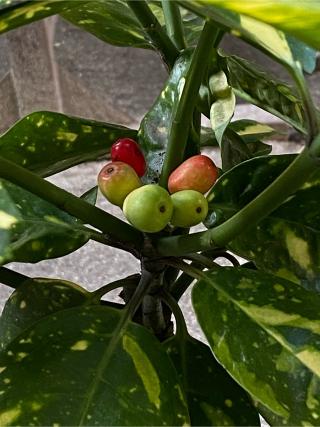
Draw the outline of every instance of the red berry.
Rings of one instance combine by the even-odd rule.
[[[127,138],[121,138],[116,141],[112,146],[111,151],[111,157],[112,161],[120,161],[125,163],[131,166],[136,172],[139,177],[141,177],[145,174],[146,168],[146,164],[144,156],[139,146],[133,139]]]

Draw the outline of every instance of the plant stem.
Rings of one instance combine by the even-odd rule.
[[[137,275],[133,275],[107,284],[92,292],[91,295],[90,300],[99,302],[101,298],[101,297],[115,289],[126,286],[131,286],[135,288],[137,287]]]
[[[22,283],[28,280],[31,280],[31,278],[22,274],[12,270],[4,267],[0,267],[0,282],[5,285],[15,289],[19,287]]]
[[[166,27],[168,35],[178,50],[182,50],[186,48],[184,37],[183,28],[179,6],[175,1],[169,0],[162,0],[162,7],[164,15]]]
[[[317,111],[305,79],[301,65],[297,60],[296,62],[296,67],[286,67],[292,76],[295,81],[300,93],[307,121],[308,135],[309,138],[307,142],[309,146],[310,144],[317,135],[318,135],[320,131],[320,127],[319,122],[317,115]]]
[[[105,233],[108,238],[122,244],[124,249],[126,243],[133,245],[137,249],[142,247],[143,239],[143,234],[128,224],[111,215],[47,181],[22,167],[12,162],[0,157],[0,176],[45,200],[62,210]]]
[[[167,65],[169,69],[172,69],[177,58],[179,54],[179,52],[174,45],[163,29],[155,16],[147,4],[145,0],[128,0],[127,3],[133,12],[143,28],[146,32],[150,38],[152,43],[156,47],[160,54],[163,60]]]
[[[282,204],[290,195],[296,191],[304,184],[306,180],[319,166],[320,144],[320,136],[318,135],[309,148],[306,147],[280,176],[251,202],[229,219],[222,224],[208,231],[181,236],[175,236],[159,239],[156,246],[159,255],[172,256],[180,256],[194,252],[203,251],[217,247],[224,247],[237,236],[255,225]]]
[[[195,254],[190,254],[183,257],[185,259],[187,259],[199,264],[204,268],[211,269],[215,268],[219,268],[220,266],[214,262],[214,261],[203,255],[202,254],[194,253]]]
[[[159,182],[161,186],[166,187],[169,176],[174,169],[182,162],[192,121],[194,108],[197,101],[199,90],[209,62],[211,58],[211,52],[214,47],[215,37],[217,33],[214,26],[210,21],[206,21],[196,48],[192,56],[191,62],[186,77],[181,97],[172,122],[167,149]]]
[[[179,338],[184,339],[185,339],[189,336],[184,316],[179,305],[176,300],[171,294],[167,292],[163,292],[161,295],[161,299],[166,303],[172,312],[175,318],[176,322],[176,334]]]

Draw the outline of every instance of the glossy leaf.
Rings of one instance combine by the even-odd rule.
[[[301,0],[297,1],[281,0],[268,1],[254,0],[248,0],[244,2],[240,2],[236,0],[195,0],[194,3],[202,6],[207,4],[207,10],[210,11],[211,5],[223,8],[233,12],[239,13],[266,23],[283,31],[292,34],[301,40],[317,49],[320,49],[320,36],[318,31],[320,20],[320,3],[316,0]],[[243,25],[242,21],[245,16],[240,16],[240,25]],[[212,14],[216,10],[212,7]]]
[[[75,219],[49,203],[13,184],[1,179],[0,182],[0,251],[0,265],[11,261],[28,262],[37,262],[41,260],[62,256],[74,251],[86,243],[89,239],[89,235]]]
[[[110,44],[121,46],[131,46],[143,48],[154,48],[147,34],[143,29],[125,0],[92,0],[79,2],[76,8],[71,6],[70,9],[60,14],[66,19],[75,25],[80,27],[93,34],[100,39]]]
[[[233,377],[238,382],[257,400],[286,421],[286,425],[318,425],[320,413],[319,391],[320,387],[320,349],[319,326],[320,297],[290,282],[265,273],[235,268],[223,268],[218,270],[205,273],[193,290],[193,304],[200,324],[218,360]]]
[[[67,116],[62,114],[51,112],[36,112],[27,116],[18,122],[4,134],[0,138],[0,156],[1,156],[43,176],[48,176],[83,162],[96,159],[100,156],[107,154],[115,140],[121,137],[136,137],[136,131],[120,126]]]
[[[285,36],[287,40],[293,55],[296,60],[300,62],[304,71],[310,74],[314,72],[316,67],[317,57],[317,51],[294,37],[287,34]]]
[[[29,279],[18,287],[7,301],[3,310],[0,321],[0,348],[3,350],[8,344],[38,321],[47,316],[58,311],[82,305],[88,301],[89,293],[79,286],[73,283],[64,280],[46,279]]]
[[[230,128],[243,138],[247,143],[259,141],[271,137],[277,133],[275,129],[268,125],[249,119],[242,119],[234,121],[230,124]]]
[[[96,204],[98,193],[98,186],[95,186],[84,193],[81,197],[82,199],[91,204],[94,205]]]
[[[186,405],[179,384],[177,374],[168,356],[156,338],[146,329],[134,323],[123,324],[124,311],[103,307],[96,306],[74,308],[57,312],[47,317],[20,335],[7,348],[0,358],[0,366],[5,367],[0,374],[1,383],[7,384],[1,396],[0,423],[8,425],[29,425],[33,423],[40,425],[118,425],[122,426],[139,425],[186,425],[189,421]]]
[[[166,341],[164,345],[175,366],[185,390],[187,397],[191,423],[194,426],[223,426],[228,425],[233,426],[238,425],[249,426],[260,425],[258,414],[245,391],[235,382],[215,359],[209,347],[202,343],[190,337],[183,342],[179,341],[179,337],[173,337]]]
[[[300,283],[308,289],[320,291],[320,264],[319,260],[320,234],[320,209],[318,201],[320,196],[320,172],[316,171],[308,180],[302,188],[293,195],[284,203],[256,226],[252,227],[245,233],[241,234],[228,245],[231,250],[247,259],[254,261],[258,267],[293,281]],[[247,161],[224,174],[214,187],[208,197],[209,205],[209,214],[206,226],[211,227],[222,222],[231,216],[252,200],[277,178],[280,174],[294,159],[293,155],[260,157]]]
[[[315,61],[315,51],[309,52],[312,57],[312,60],[306,59],[307,51],[307,46],[300,41],[294,42],[293,38],[278,30],[270,25],[245,15],[240,15],[230,10],[222,9],[213,5],[209,5],[210,0],[206,1],[198,0],[178,0],[181,5],[191,10],[203,18],[208,17],[224,28],[227,28],[234,35],[241,38],[260,49],[280,62],[291,67],[295,67],[295,61],[299,59],[306,71],[310,71],[310,61]],[[298,50],[296,42],[300,44]],[[302,49],[305,49],[303,56]],[[302,22],[299,17],[299,22]]]
[[[74,7],[76,6],[75,2],[64,0],[33,0],[29,1],[23,0],[14,1],[10,0],[0,0],[0,34],[41,19],[58,13],[68,8]]]
[[[224,172],[230,169],[239,163],[249,159],[252,156],[247,145],[243,139],[235,132],[228,129],[223,138],[221,145],[221,149],[222,169]]]
[[[225,58],[225,65],[230,85],[232,86],[237,96],[263,109],[280,118],[302,132],[306,133],[304,121],[304,116],[302,104],[299,98],[297,97],[289,86],[262,70],[252,63],[244,59],[234,56],[229,56]]]
[[[177,61],[162,91],[152,107],[142,120],[138,135],[140,144],[144,152],[148,168],[145,177],[146,182],[157,182],[161,172],[162,167],[170,130],[175,109],[180,98],[183,88],[186,74],[189,68],[192,51],[186,49]]]
[[[271,137],[278,132],[271,127],[267,125],[257,122],[253,120],[245,119],[233,121],[229,124],[229,128],[236,132],[249,146],[252,143],[258,143],[262,140]],[[219,145],[217,141],[211,128],[205,127],[201,127],[201,131],[200,142],[201,146],[213,146],[218,147]]]
[[[210,109],[210,119],[212,128],[214,132],[219,145],[221,144],[224,133],[232,118],[234,113],[236,102],[235,95],[231,89],[228,96],[221,98],[217,99],[212,105]]]

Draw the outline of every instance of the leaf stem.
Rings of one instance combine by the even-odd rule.
[[[110,292],[115,289],[126,286],[131,286],[135,288],[137,287],[137,275],[133,275],[107,284],[92,292],[90,298],[91,302],[94,301],[99,302],[102,297],[106,294]]]
[[[45,200],[62,210],[90,225],[102,231],[111,240],[122,243],[124,250],[126,242],[138,249],[142,248],[143,238],[143,234],[128,224],[111,215],[47,181],[24,168],[12,162],[0,157],[0,176]]]
[[[211,58],[211,52],[214,47],[216,34],[214,24],[210,21],[206,21],[196,48],[192,56],[191,62],[186,77],[180,100],[173,118],[167,149],[159,182],[161,186],[166,187],[169,176],[174,169],[182,162],[192,121],[194,108],[197,102],[199,90],[209,62]]]
[[[175,318],[176,322],[176,334],[179,338],[184,339],[186,339],[189,335],[187,327],[184,316],[180,307],[178,303],[174,297],[169,293],[164,291],[161,295],[161,299],[166,303],[172,312]]]
[[[0,281],[1,283],[14,289],[16,289],[24,282],[28,280],[31,280],[31,278],[22,274],[12,270],[5,267],[0,267]]]
[[[296,83],[298,89],[300,93],[304,110],[306,115],[308,132],[308,139],[307,144],[309,145],[320,132],[320,127],[319,120],[317,116],[317,110],[315,106],[304,76],[302,68],[300,62],[296,61],[296,67],[286,67],[291,74]]]
[[[149,7],[145,0],[128,0],[127,3],[133,12],[143,28],[146,32],[150,38],[152,43],[158,50],[164,62],[168,67],[170,69],[172,69],[177,58],[179,54],[179,52],[166,33],[163,29],[155,16]]]
[[[300,188],[305,182],[308,177],[319,167],[320,145],[320,134],[314,140],[310,147],[306,147],[280,176],[253,200],[242,209],[222,224],[210,230],[183,236],[176,236],[161,238],[157,241],[156,246],[159,255],[174,256],[180,256],[217,247],[224,247],[237,236],[244,232],[267,216],[284,202],[289,196]]]
[[[164,15],[166,27],[168,35],[178,50],[182,50],[186,48],[184,37],[183,28],[179,6],[175,1],[169,0],[162,0],[162,7]]]

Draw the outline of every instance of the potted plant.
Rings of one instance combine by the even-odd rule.
[[[320,350],[319,241],[320,152],[319,117],[303,73],[313,71],[319,44],[320,5],[316,0],[298,2],[249,0],[238,2],[217,0],[145,1],[122,0],[76,1],[0,1],[0,33],[57,13],[108,43],[157,50],[168,70],[168,81],[137,130],[51,112],[35,112],[19,121],[0,138],[0,282],[15,289],[5,306],[0,323],[0,425],[260,425],[259,413],[272,425],[319,425]],[[131,253],[140,260],[141,268],[136,274],[110,283],[93,292],[65,280],[27,277],[4,266],[12,261],[32,263],[65,255],[85,245],[90,239]],[[99,175],[98,182],[103,195],[123,209],[127,223],[95,206],[97,186],[78,198],[44,179],[79,163],[105,156],[112,148],[111,159]],[[232,121],[237,96],[272,113],[300,132],[306,144],[301,154],[271,156],[271,147],[262,141],[275,132],[267,125],[250,120]],[[225,53],[218,47],[227,31],[241,38],[287,68],[294,82],[291,86],[268,74],[246,59]],[[192,301],[197,318],[209,345],[190,337],[178,301],[193,282]],[[207,145],[219,147],[222,163],[220,171],[202,152]],[[123,305],[100,299],[118,287]],[[192,226],[203,220],[208,230],[194,233]],[[230,260],[232,267],[223,267],[215,262],[219,256]],[[211,129],[201,126],[202,114],[210,118]],[[248,261],[240,266],[234,255],[240,256]]]

